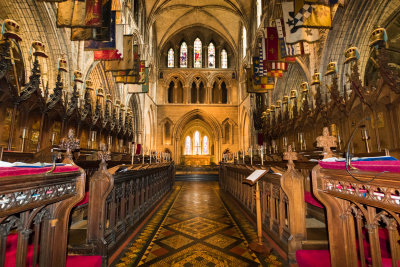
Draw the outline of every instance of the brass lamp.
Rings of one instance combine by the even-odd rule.
[[[325,74],[326,76],[329,75],[337,73],[337,62],[331,61],[330,63],[329,61],[327,68],[327,72]]]
[[[74,81],[76,82],[83,83],[82,76],[83,78],[83,75],[81,71],[79,70],[75,70],[74,73]]]
[[[40,57],[48,58],[48,56],[45,51],[45,46],[42,42],[38,41],[33,41],[31,45],[34,50],[35,50],[32,55]]]
[[[86,80],[85,85],[86,83],[86,90],[88,90],[90,92],[94,91],[93,90],[93,82],[90,80]]]
[[[120,101],[121,100],[117,99],[114,105],[115,111],[118,115],[119,112],[120,105]]]
[[[346,64],[353,61],[357,61],[359,59],[360,55],[357,47],[353,46],[352,46],[346,50],[345,55],[346,60],[345,58],[344,64]]]
[[[271,105],[271,111],[269,112],[274,113],[275,113],[275,107],[276,109],[275,105]],[[274,115],[273,113],[272,116]]]
[[[276,109],[280,109],[281,107],[282,101],[281,100],[277,100],[275,107]]]
[[[59,58],[58,63],[58,70],[60,71],[67,72],[67,61],[63,58]]]
[[[22,39],[18,34],[20,28],[19,24],[15,21],[10,19],[5,19],[3,23],[4,27],[4,31],[3,36],[6,38],[13,39],[17,41],[21,41]]]
[[[321,78],[322,74],[321,73],[317,73],[317,72],[313,74],[312,79],[311,85],[317,85],[318,83],[318,86],[321,82]]]
[[[98,88],[97,95],[97,99],[98,97],[100,107],[103,107],[104,105],[104,95],[103,90],[102,88]]]
[[[301,87],[302,91],[300,91],[304,94],[307,94],[309,90],[309,87],[308,82],[303,82],[300,87]]]
[[[388,40],[387,34],[385,28],[381,27],[377,28],[371,33],[370,40],[369,45],[372,46],[377,45],[381,42],[382,42],[386,43]]]
[[[297,92],[294,88],[292,91],[291,89],[290,98],[291,99],[295,99],[297,96]]]
[[[287,95],[286,94],[283,98],[283,104],[287,104],[288,102],[289,96]]]

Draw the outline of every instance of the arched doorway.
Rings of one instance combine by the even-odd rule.
[[[174,158],[175,162],[187,165],[209,165],[213,163],[218,164],[221,158],[221,139],[222,133],[221,126],[214,117],[201,110],[197,109],[187,113],[179,120],[174,129]]]

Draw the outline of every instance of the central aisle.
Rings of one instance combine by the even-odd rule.
[[[248,247],[248,243],[257,237],[254,227],[245,218],[230,199],[221,193],[217,182],[177,182],[174,190],[162,205],[157,210],[142,230],[128,246],[116,266],[190,266],[254,266],[267,265],[264,261],[255,255]],[[270,266],[280,266],[280,262],[276,261],[276,257],[271,255],[266,260]]]

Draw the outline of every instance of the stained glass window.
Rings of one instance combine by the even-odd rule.
[[[246,55],[247,47],[247,31],[245,27],[243,25],[242,37],[243,45],[242,43],[243,47],[243,59]]]
[[[201,154],[200,137],[200,133],[197,131],[196,130],[194,137],[194,149],[193,153],[194,155],[198,155]]]
[[[201,68],[202,66],[202,43],[200,39],[198,38],[196,38],[194,42],[194,67],[197,68]]]
[[[168,66],[169,68],[173,68],[174,66],[174,51],[171,47],[168,52]]]
[[[209,149],[208,138],[209,137],[205,136],[203,138],[203,153],[204,155],[208,155],[209,153]]]
[[[187,136],[185,140],[185,155],[191,155],[191,140],[190,136]]]
[[[210,43],[208,47],[208,68],[215,68],[215,47],[213,43]]]
[[[257,0],[257,4],[256,2],[257,8],[257,28],[258,28],[261,22],[262,10],[262,5],[261,0]]]
[[[221,53],[221,68],[228,68],[228,62],[227,53],[225,49],[223,49]]]
[[[184,42],[183,42],[180,49],[180,67],[182,68],[186,68],[187,66],[187,44]]]

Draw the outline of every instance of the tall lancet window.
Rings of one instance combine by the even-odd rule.
[[[196,38],[194,42],[194,67],[197,68],[201,68],[202,66],[202,43],[200,39],[198,38]]]
[[[171,47],[168,52],[168,66],[169,68],[173,68],[174,66],[174,51]]]
[[[185,140],[185,155],[191,155],[191,140],[190,136],[187,136]]]
[[[262,13],[262,5],[261,0],[257,0],[256,6],[257,10],[257,29],[260,26]]]
[[[187,45],[184,41],[181,45],[180,52],[180,67],[182,68],[186,68],[187,66]]]
[[[247,31],[245,27],[243,25],[242,34],[242,38],[243,58],[246,56],[247,50]]]
[[[221,68],[228,68],[228,60],[227,53],[225,49],[223,49],[221,53]]]
[[[203,138],[203,155],[208,155],[209,153],[209,145],[208,138],[209,137],[205,136]]]
[[[197,130],[194,135],[194,144],[193,149],[194,147],[193,154],[196,155],[200,155],[201,153],[200,136],[200,134]]]
[[[215,47],[213,43],[210,43],[208,47],[208,68],[215,68]]]

